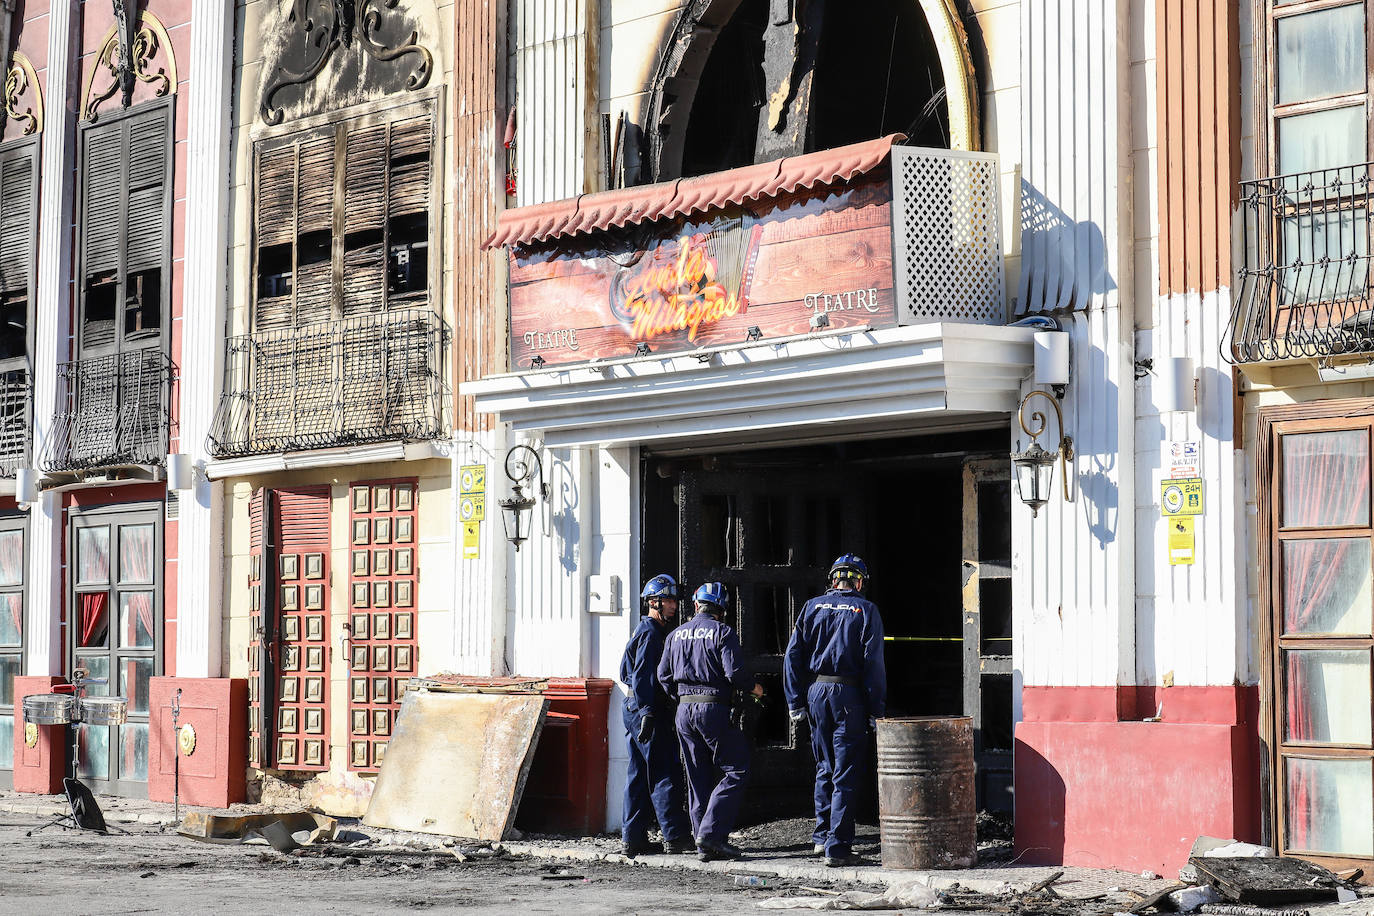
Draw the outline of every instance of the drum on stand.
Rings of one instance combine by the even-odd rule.
[[[73,695],[52,693],[31,695],[24,698],[22,702],[24,722],[39,725],[66,725],[78,720],[78,709],[77,700]]]
[[[103,726],[123,724],[127,718],[127,698],[94,696],[95,697],[81,697],[79,701],[79,720],[89,725]]]

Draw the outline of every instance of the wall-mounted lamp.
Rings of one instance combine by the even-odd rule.
[[[1063,399],[1069,379],[1070,368],[1069,349],[1069,333],[1061,331],[1042,331],[1034,334],[1034,368],[1033,379],[1037,385],[1048,386],[1056,398]]]
[[[168,489],[175,491],[186,491],[194,488],[197,469],[190,455],[185,453],[169,453],[166,460],[167,478]]]
[[[536,354],[530,358],[530,368],[536,370],[541,368],[546,364],[546,360],[541,354]]]
[[[651,354],[652,350],[649,344],[646,342],[641,341],[636,344],[635,352],[637,356],[646,356]]]
[[[809,325],[811,329],[816,330],[830,327],[831,323],[827,313],[823,312],[818,312],[809,319]]]
[[[1018,409],[1018,419],[1024,432],[1031,437],[1030,446],[1024,451],[1012,455],[1019,495],[1022,501],[1032,509],[1033,517],[1038,515],[1038,509],[1048,501],[1052,484],[1054,463],[1057,456],[1063,466],[1063,497],[1066,502],[1073,502],[1068,485],[1067,462],[1074,458],[1072,439],[1064,432],[1062,412],[1057,399],[1042,390],[1033,390],[1025,395]],[[1027,402],[1037,394],[1050,402],[1057,417],[1061,439],[1055,452],[1047,451],[1036,441],[1046,428],[1046,418],[1043,412],[1036,411],[1031,414],[1034,429],[1027,425],[1026,418]]]
[[[749,341],[756,341],[761,339],[763,335],[759,326],[749,326],[746,331],[746,339]]]
[[[16,471],[15,496],[16,502],[20,507],[27,507],[37,502],[39,498],[38,473],[37,469],[26,467],[19,467]]]
[[[505,474],[513,483],[512,496],[499,501],[506,536],[518,553],[522,543],[529,538],[531,529],[532,511],[538,501],[534,497],[525,495],[523,487],[531,482],[537,471],[538,477],[538,493],[543,499],[548,499],[548,489],[543,476],[542,463],[537,452],[528,445],[519,444],[510,448],[505,459]],[[532,469],[526,454],[534,460]]]

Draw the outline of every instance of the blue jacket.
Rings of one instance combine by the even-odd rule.
[[[868,715],[881,718],[885,714],[886,682],[883,648],[883,627],[877,606],[853,591],[831,589],[824,594],[808,601],[791,636],[784,660],[784,690],[789,709],[800,709],[806,706],[808,689],[818,675],[850,678],[861,684],[866,695]]]
[[[656,671],[663,652],[667,628],[649,616],[643,616],[626,646],[620,668],[620,679],[631,691],[626,703],[627,710],[637,715],[662,713],[668,709],[668,700],[657,678]]]
[[[739,640],[732,628],[704,613],[699,613],[670,634],[658,667],[659,680],[669,695],[675,697],[692,694],[713,694],[728,700],[734,690],[746,690],[753,685],[753,674],[745,667]]]

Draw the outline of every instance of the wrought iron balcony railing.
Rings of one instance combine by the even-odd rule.
[[[128,466],[162,466],[167,454],[171,421],[171,389],[176,369],[167,355],[158,347],[83,359],[57,365],[57,409],[50,434],[45,441],[42,468],[52,472],[75,471]]]
[[[1228,326],[1232,357],[1241,362],[1330,356],[1374,351],[1374,304],[1371,300],[1370,230],[1373,217],[1370,181],[1374,163],[1364,163],[1242,182],[1243,226],[1246,258]]]
[[[448,393],[443,370],[449,337],[448,325],[431,309],[417,309],[382,313],[234,337],[227,341],[224,389],[209,438],[210,452],[218,458],[315,449],[395,440],[414,441],[432,440],[444,436],[444,410]]]
[[[14,477],[18,468],[27,465],[31,459],[31,414],[33,398],[33,388],[30,373],[26,368],[0,372],[0,477]]]

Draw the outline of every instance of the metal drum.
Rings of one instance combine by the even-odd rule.
[[[124,723],[127,718],[127,699],[122,697],[81,697],[80,702],[80,713],[81,721],[91,725],[118,725]]]
[[[877,727],[878,790],[882,866],[897,869],[968,868],[976,863],[976,809],[972,719],[967,717],[879,718]]]
[[[39,725],[66,725],[76,720],[77,706],[76,698],[70,694],[33,694],[24,698],[22,703],[24,722]]]

